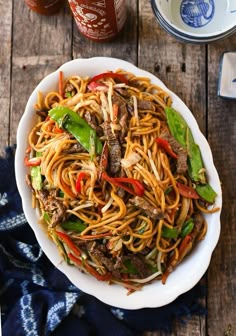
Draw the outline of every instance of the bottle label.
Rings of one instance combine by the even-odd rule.
[[[117,35],[118,32],[122,29],[126,19],[126,11],[125,0],[68,0],[75,19],[78,28],[82,34],[89,38],[97,41],[101,41],[109,39]]]

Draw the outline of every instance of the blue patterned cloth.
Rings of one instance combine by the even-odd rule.
[[[15,183],[14,166],[14,155],[15,147],[8,147],[6,151],[6,158],[0,157],[0,295],[2,330],[3,336],[44,336],[48,335],[59,336],[69,335],[74,336],[90,336],[94,335],[103,336],[133,336],[142,335],[144,331],[162,330],[167,332],[171,331],[173,321],[177,319],[187,321],[187,318],[194,314],[202,315],[206,313],[204,309],[199,302],[199,298],[204,295],[203,288],[200,284],[178,298],[173,303],[161,308],[133,310],[120,309],[106,305],[95,298],[82,292],[77,288],[58,270],[53,266],[42,251],[36,240],[33,232],[28,224],[22,211],[21,200]]]

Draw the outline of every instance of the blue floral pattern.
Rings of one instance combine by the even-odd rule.
[[[32,308],[31,302],[32,298],[27,289],[27,287],[29,283],[28,281],[23,281],[21,285],[22,289],[22,293],[23,295],[21,299],[20,300],[20,305],[21,309],[20,313],[21,313],[22,326],[25,333],[25,335],[37,336],[37,329],[36,316],[34,315],[34,311]]]
[[[195,28],[199,28],[208,24],[212,19],[214,15],[215,11],[215,7],[214,0],[183,0],[181,4],[180,11],[181,17],[184,22],[189,26]]]
[[[6,152],[6,158],[0,158],[0,292],[2,331],[2,336],[62,336],[66,335],[75,336],[87,336],[91,335],[106,336],[113,334],[117,336],[139,336],[146,330],[157,330],[170,331],[174,319],[193,314],[205,314],[205,310],[198,302],[198,298],[202,296],[203,287],[199,284],[187,293],[181,296],[172,303],[162,308],[133,310],[131,311],[106,305],[95,298],[82,292],[77,288],[57,269],[51,263],[40,248],[30,227],[27,223],[22,210],[21,201],[16,187],[14,173],[14,147],[9,147]]]

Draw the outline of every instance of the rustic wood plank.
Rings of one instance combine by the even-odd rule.
[[[12,43],[11,45],[12,23],[12,5],[11,0],[6,7],[5,1],[0,0],[0,20],[1,24],[0,45],[0,83],[1,81],[0,90],[0,117],[1,121],[0,142],[0,156],[3,152],[5,146],[9,144],[9,120],[10,106],[11,84],[11,51]]]
[[[218,170],[222,184],[223,196],[223,206],[221,218],[222,226],[220,239],[212,259],[208,274],[209,283],[208,298],[208,333],[211,335],[225,335],[232,336],[236,334],[236,269],[235,265],[236,257],[236,241],[235,237],[236,227],[236,191],[235,176],[236,158],[235,154],[236,142],[235,115],[236,115],[236,101],[230,101],[217,97],[217,87],[220,57],[224,51],[236,51],[236,40],[235,35],[232,37],[209,46],[208,65],[209,63],[208,86],[208,137],[213,153],[215,164]]]
[[[155,18],[150,5],[148,6],[145,0],[139,0],[139,15],[140,19],[139,26],[139,38],[138,61],[138,66],[152,73],[162,80],[166,85],[170,89],[178,95],[183,100],[193,113],[198,122],[200,128],[205,134],[206,128],[206,102],[205,69],[205,60],[206,52],[204,46],[194,46],[187,44],[181,43],[170,36],[160,27]],[[195,316],[184,325],[179,323],[175,324],[174,330],[170,335],[176,335],[180,336],[191,335],[205,335],[205,317]],[[160,336],[163,334],[156,332],[151,335]],[[204,298],[203,305],[206,305]]]
[[[139,50],[139,67],[143,68],[157,76],[165,85],[182,99],[190,109],[196,118],[202,132],[205,132],[206,126],[204,117],[206,112],[205,71],[205,46],[187,44],[178,41],[168,34],[160,27],[155,18],[150,5],[148,7],[145,0],[140,0],[140,21],[139,25],[140,29],[139,35],[140,39]]]
[[[189,318],[182,321],[175,322],[174,325],[173,331],[167,333],[163,331],[145,332],[143,336],[194,336],[199,336],[203,335],[205,336],[205,323],[202,323],[202,319],[199,317],[195,317],[193,318]],[[191,328],[189,326],[190,324]]]
[[[14,1],[14,25],[13,38],[12,79],[13,77],[12,85],[11,124],[11,135],[10,140],[12,144],[16,141],[15,137],[18,123],[20,118],[23,113],[28,98],[35,87],[46,75],[56,70],[63,63],[71,59],[72,23],[72,19],[69,10],[66,5],[57,15],[51,16],[42,16],[30,10],[23,1]]]
[[[113,40],[109,42],[104,43],[91,41],[80,34],[74,21],[74,28],[73,53],[73,58],[86,58],[90,57],[99,56],[113,57],[123,59],[128,61],[136,65],[137,59],[137,28],[137,1],[131,0],[127,2],[127,20],[125,24],[124,28],[120,34]]]

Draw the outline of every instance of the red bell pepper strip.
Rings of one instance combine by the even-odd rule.
[[[89,175],[85,172],[80,172],[77,177],[76,184],[76,190],[79,194],[81,191],[81,182],[84,178],[88,176]]]
[[[177,187],[179,192],[181,196],[183,196],[187,198],[195,199],[199,199],[200,198],[197,192],[191,187],[181,183],[177,182]]]
[[[72,261],[81,267],[82,266],[84,266],[87,271],[98,280],[101,281],[107,281],[111,279],[111,274],[109,273],[107,273],[103,275],[98,272],[90,265],[84,260],[83,261],[75,256],[71,253],[69,253],[68,256]]]
[[[127,84],[128,84],[128,81],[124,75],[112,72],[105,72],[107,73],[102,73],[95,76],[91,78],[88,84],[92,83],[90,82],[95,82],[105,78],[110,78],[117,79],[121,82]]]
[[[176,159],[178,158],[177,154],[174,152],[173,151],[168,141],[160,137],[158,138],[156,138],[155,141],[163,150],[173,158]]]
[[[178,251],[179,249],[179,255],[178,262],[180,262],[192,248],[193,238],[191,234],[187,235],[181,242]]]
[[[34,166],[39,166],[41,162],[41,158],[39,157],[35,157],[30,159],[26,156],[24,159],[24,164],[27,166],[36,167]]]
[[[60,231],[56,231],[58,230],[55,231],[57,235],[60,239],[62,241],[72,250],[75,255],[79,256],[81,255],[81,251],[80,250],[74,243],[70,237],[66,234]]]
[[[102,178],[108,182],[121,188],[133,195],[142,197],[144,193],[145,190],[143,184],[139,181],[135,179],[131,178],[119,177],[116,178],[110,177],[104,172],[102,174]],[[125,184],[131,184],[132,188],[129,187]]]

